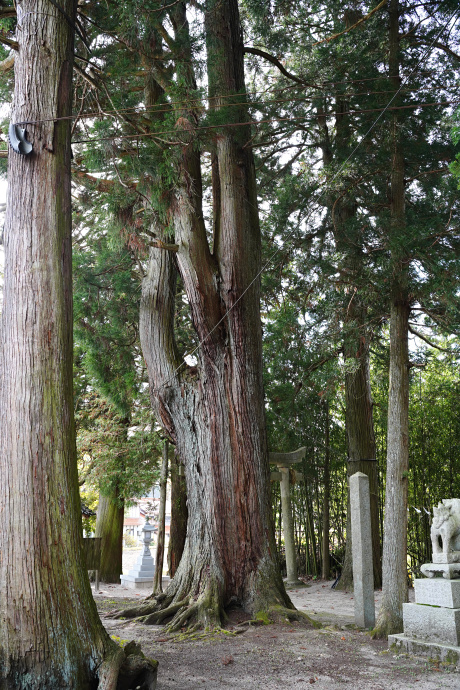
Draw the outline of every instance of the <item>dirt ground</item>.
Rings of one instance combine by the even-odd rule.
[[[347,684],[354,686],[354,690],[406,690],[412,688],[420,690],[460,690],[460,674],[450,667],[431,662],[427,659],[389,653],[387,642],[374,641],[364,632],[354,628],[353,593],[331,590],[331,582],[312,582],[309,587],[290,590],[291,599],[297,608],[308,613],[322,624],[322,629],[303,628],[298,623],[282,625],[275,624],[250,627],[243,634],[232,635],[232,625],[237,623],[237,614],[231,617],[228,633],[219,633],[205,639],[177,641],[174,636],[167,636],[161,626],[145,626],[138,623],[108,619],[104,616],[108,611],[140,601],[145,596],[119,586],[103,586],[100,593],[94,594],[105,628],[121,642],[135,640],[140,643],[145,654],[159,661],[157,690],[185,690],[233,688],[240,690],[286,690],[306,688],[312,685],[317,689],[342,687]],[[376,591],[376,611],[382,594]]]

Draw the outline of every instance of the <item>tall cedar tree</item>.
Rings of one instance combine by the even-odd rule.
[[[311,195],[319,180],[306,167],[314,157],[307,154],[309,146],[308,127],[313,141],[323,151],[324,177],[331,179],[351,151],[354,155],[339,176],[329,183],[318,204],[328,209],[324,223],[308,234],[315,257],[314,266],[332,286],[324,302],[329,317],[333,303],[340,307],[338,314],[344,330],[344,352],[350,364],[354,358],[360,367],[346,374],[347,400],[347,425],[350,459],[373,458],[372,402],[365,372],[371,319],[377,324],[387,320],[399,301],[395,295],[401,288],[399,278],[407,275],[406,300],[415,317],[422,310],[428,317],[426,325],[450,329],[458,323],[454,276],[458,275],[458,237],[452,229],[458,216],[458,197],[448,179],[445,161],[452,157],[440,106],[416,110],[415,103],[448,100],[454,86],[456,55],[451,49],[449,27],[441,34],[440,29],[452,13],[454,3],[445,3],[435,22],[425,15],[420,18],[416,4],[400,2],[397,13],[403,40],[398,44],[399,60],[403,59],[405,76],[412,74],[401,98],[390,105],[410,107],[400,112],[391,110],[372,126],[381,111],[395,92],[394,56],[389,71],[388,62],[389,32],[382,37],[382,17],[375,15],[356,26],[370,8],[367,3],[354,3],[353,11],[336,4],[337,15],[350,32],[322,44],[305,56],[297,50],[289,64],[291,80],[327,92],[321,97],[303,99],[294,112],[304,116],[306,124],[315,106],[317,127],[293,124],[300,140],[291,160],[299,160],[297,175],[288,175],[282,189],[276,189],[277,203],[288,217],[296,211],[295,221],[300,229],[304,218],[311,215]],[[286,18],[258,26],[271,48],[293,53],[294,35],[298,46],[319,39],[314,21],[309,23],[307,6],[301,2]],[[274,126],[272,150],[262,161],[273,160],[286,142],[285,131],[279,137]],[[337,33],[329,12],[334,10],[331,3],[321,9],[329,23],[324,33],[330,36]],[[433,48],[413,74],[411,71],[420,62],[420,46]],[[398,415],[393,438],[405,442]],[[404,520],[392,538],[405,542]],[[324,154],[328,147],[334,155],[337,164],[330,166]],[[360,415],[370,432],[360,438]],[[300,247],[299,231],[291,232],[291,243]],[[401,147],[404,151],[406,175],[401,173]],[[278,180],[273,163],[268,180]],[[389,176],[389,146],[394,154]],[[352,137],[363,142],[355,151]],[[359,399],[367,400],[366,406],[358,406]],[[280,32],[283,22],[290,30]],[[264,141],[271,141],[269,128]],[[336,48],[337,60],[330,59]],[[305,31],[305,41],[298,38]],[[334,130],[329,124],[335,118]]]
[[[125,653],[111,641],[98,618],[82,556],[73,410],[72,353],[71,215],[70,210],[70,121],[73,55],[73,33],[77,0],[61,0],[61,10],[42,0],[20,2],[22,17],[15,66],[14,122],[34,122],[27,127],[34,149],[28,158],[10,151],[5,247],[4,305],[1,323],[0,450],[0,580],[2,584],[0,604],[0,688],[6,689],[76,688],[115,688]],[[156,671],[149,662],[138,659],[139,671],[150,676],[152,685]]]
[[[198,112],[175,105],[175,117],[179,127],[189,133],[181,147],[177,163],[177,181],[169,211],[177,251],[152,247],[142,290],[140,325],[141,342],[149,373],[152,399],[159,420],[174,444],[185,469],[189,517],[184,552],[175,576],[165,592],[135,609],[120,612],[123,617],[143,614],[147,623],[154,623],[174,615],[169,627],[172,631],[186,625],[220,625],[226,607],[235,603],[252,615],[263,611],[269,615],[301,619],[286,594],[277,563],[271,515],[262,375],[262,349],[258,273],[261,263],[261,246],[250,126],[218,128],[212,147],[213,236],[210,244],[204,222],[199,149],[193,140]],[[205,19],[208,82],[212,108],[220,121],[244,123],[248,119],[244,79],[242,38],[237,0],[222,3],[211,0],[206,4]],[[174,312],[177,271],[181,277],[190,307],[193,326],[202,345],[197,353],[197,368],[180,369],[174,334]],[[181,59],[176,62],[178,81],[190,94],[197,93],[185,4],[179,3],[169,12],[177,43],[181,46]]]

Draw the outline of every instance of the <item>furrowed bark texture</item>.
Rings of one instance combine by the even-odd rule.
[[[164,442],[161,473],[160,478],[160,500],[159,509],[157,545],[155,564],[155,570],[153,586],[153,590],[154,594],[162,592],[162,580],[164,560],[165,534],[165,528],[167,488],[168,470],[169,460],[168,456],[169,450],[169,443],[166,439]]]
[[[277,567],[269,501],[269,477],[263,401],[261,328],[259,308],[259,271],[261,252],[254,169],[251,148],[242,146],[250,139],[249,126],[236,132],[227,128],[216,136],[214,159],[214,241],[211,253],[203,220],[199,155],[190,147],[184,146],[174,209],[175,242],[180,246],[174,260],[169,253],[152,249],[148,274],[143,283],[140,328],[142,346],[149,373],[153,403],[164,427],[176,445],[176,453],[185,466],[188,509],[187,535],[182,558],[172,582],[162,597],[163,606],[175,613],[174,628],[195,617],[201,624],[220,624],[222,609],[234,602],[252,613],[275,605],[292,608]],[[247,118],[244,93],[243,55],[237,3],[232,0],[225,3],[208,2],[206,27],[210,92],[227,96],[236,94],[232,117]],[[189,302],[194,328],[202,344],[198,352],[198,376],[176,372],[177,359],[173,333],[175,271],[179,269]],[[224,107],[217,99],[213,102],[216,109]]]
[[[407,285],[407,262],[399,249],[392,249],[393,268],[390,322],[390,377],[388,409],[387,464],[383,550],[383,572],[382,601],[374,633],[374,637],[385,637],[389,634],[403,632],[402,604],[408,599],[407,567],[407,514],[409,447],[409,372],[408,329],[410,306]],[[405,215],[404,159],[398,117],[395,113],[392,125],[393,156],[391,178],[391,231],[396,247],[400,246],[400,235],[404,232]],[[390,22],[390,71],[396,91],[399,86],[399,0],[391,0],[389,8]]]
[[[77,0],[60,0],[61,12],[46,0],[22,0],[23,15],[19,48],[15,62],[14,122],[34,121],[46,118],[46,122],[26,126],[35,151],[27,158],[9,150],[7,214],[4,233],[5,255],[4,303],[1,321],[0,424],[0,690],[34,690],[115,688],[109,668],[117,671],[125,656],[110,640],[98,618],[82,556],[82,540],[73,413],[70,164],[70,120],[52,121],[70,114],[73,54],[73,28],[62,12],[75,18]]]
[[[344,306],[345,333],[343,350],[345,359],[354,361],[356,368],[354,372],[345,375],[346,421],[348,448],[347,477],[359,471],[365,473],[369,478],[371,506],[371,522],[373,557],[374,587],[380,588],[382,580],[381,549],[379,527],[379,507],[378,474],[373,417],[373,404],[371,395],[369,361],[369,334],[366,325],[366,310],[362,302],[358,287],[354,287],[354,291]],[[360,247],[350,242],[347,236],[347,224],[356,216],[357,206],[355,199],[350,199],[345,190],[334,199],[332,194],[328,200],[331,211],[335,242],[343,257],[342,268],[346,284],[350,281],[350,276],[354,276],[357,284],[362,267],[362,257]],[[347,114],[349,107],[348,102],[341,97],[336,102],[336,121],[335,146],[340,161],[348,156],[353,134]],[[349,492],[347,487],[347,521],[345,557],[340,580],[336,588],[344,590],[353,588],[353,572],[351,526]],[[322,134],[321,145],[324,163],[329,166],[333,161],[333,156],[326,117],[320,104],[318,108],[318,123]]]
[[[173,577],[181,560],[185,542],[187,527],[188,514],[186,492],[185,476],[182,464],[178,461],[175,451],[171,463],[171,517],[170,534],[168,548],[168,568],[170,577]]]
[[[374,587],[380,588],[382,580],[381,552],[379,530],[378,477],[378,470],[376,460],[376,453],[370,380],[368,344],[364,335],[360,339],[358,330],[354,342],[345,344],[345,357],[354,359],[358,368],[352,373],[347,373],[345,377],[346,411],[346,423],[348,446],[347,478],[357,472],[362,472],[369,477],[374,581]],[[341,579],[339,583],[339,589],[353,588],[352,550],[350,512],[348,499],[347,504],[347,538],[345,560]]]
[[[325,402],[326,413],[325,418],[325,445],[324,468],[324,490],[323,505],[322,528],[323,532],[322,537],[322,579],[328,579],[330,574],[330,484],[330,452],[329,445],[330,441],[329,428],[330,423],[329,416],[329,404],[327,400]]]
[[[120,576],[122,573],[122,550],[123,536],[124,506],[120,504],[117,491],[112,495],[108,495],[100,494],[97,515],[95,536],[101,538],[101,565],[99,574],[101,582],[110,583],[120,583]]]

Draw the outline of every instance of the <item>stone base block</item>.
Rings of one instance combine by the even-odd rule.
[[[134,577],[130,575],[121,576],[121,585],[128,588],[138,590],[153,590],[153,578],[148,578]]]
[[[146,590],[153,591],[153,578],[138,578],[128,575],[124,576],[122,575],[120,579],[121,581],[121,586],[137,590]],[[170,581],[170,576],[163,576],[162,581],[163,590],[165,590],[168,585]]]
[[[413,603],[405,603],[403,606],[403,615],[404,633],[409,637],[444,644],[458,646],[460,645],[460,609],[452,609]]]
[[[434,660],[454,665],[460,671],[460,647],[415,639],[407,636],[406,634],[388,635],[389,649],[397,653],[406,653],[418,656],[427,657]]]
[[[415,595],[415,602],[418,604],[424,604],[449,608],[453,609],[460,608],[460,580],[447,580],[438,578],[432,579],[415,579],[414,583]]]

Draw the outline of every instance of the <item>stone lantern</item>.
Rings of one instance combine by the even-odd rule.
[[[126,575],[121,575],[121,585],[134,589],[152,589],[153,585],[153,580],[155,569],[154,559],[151,554],[149,546],[152,540],[152,534],[156,529],[153,525],[149,523],[149,518],[147,515],[145,524],[142,530],[144,548],[136,563],[135,567]]]

